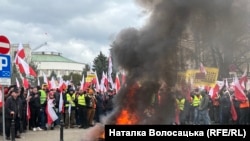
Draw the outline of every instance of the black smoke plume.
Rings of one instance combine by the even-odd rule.
[[[152,104],[152,96],[158,93],[161,97],[161,104],[155,99],[157,103],[156,118],[145,124],[171,124],[174,120],[174,98],[173,93],[177,93],[173,89],[176,83],[177,73],[186,64],[185,59],[180,62],[181,57],[179,43],[187,29],[191,29],[191,33],[195,41],[200,42],[206,42],[207,46],[218,46],[220,50],[225,51],[225,57],[232,55],[225,50],[233,50],[231,39],[238,35],[238,31],[243,29],[236,24],[243,19],[240,15],[243,11],[237,3],[239,1],[227,0],[137,0],[136,3],[143,7],[150,16],[146,25],[140,29],[132,28],[123,29],[117,36],[112,45],[111,51],[115,66],[123,68],[127,73],[126,84],[117,95],[114,100],[116,109],[109,117],[107,121],[108,124],[114,124],[115,120],[119,114],[120,110],[125,108],[133,113],[138,115],[140,120],[139,124],[143,121],[142,112],[148,105]],[[140,86],[133,96],[129,95],[131,87],[138,82]],[[159,91],[160,87],[163,83],[167,86]],[[237,14],[237,21],[233,20]]]

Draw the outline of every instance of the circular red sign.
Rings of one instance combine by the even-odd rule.
[[[7,54],[10,50],[10,43],[7,37],[6,37],[2,35],[0,35],[0,54]]]

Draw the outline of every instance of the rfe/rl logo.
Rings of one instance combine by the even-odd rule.
[[[0,77],[2,77],[7,78],[11,76],[11,69],[10,64],[11,60],[10,62],[10,56],[6,55],[0,55]]]

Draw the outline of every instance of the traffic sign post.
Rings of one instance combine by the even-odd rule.
[[[10,48],[10,42],[6,36],[0,35],[0,84],[2,88],[2,115],[3,121],[2,119],[3,135],[3,140],[5,141],[5,111],[4,90],[4,86],[8,86],[11,85],[11,58],[9,54]]]
[[[0,35],[0,54],[8,54],[10,50],[10,42],[7,37],[6,37],[2,35]]]

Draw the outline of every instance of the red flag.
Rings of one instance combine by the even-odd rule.
[[[210,88],[209,93],[210,97],[214,100],[218,95],[218,93],[220,89],[220,88],[219,86],[217,82],[215,86],[213,87],[215,88]]]
[[[29,83],[27,79],[26,78],[22,78],[23,83],[23,87],[27,89],[28,87],[29,89]]]
[[[18,59],[19,65],[18,63],[20,73],[25,73],[27,75],[31,75],[35,77],[37,76],[34,70],[30,67],[28,63],[26,63],[23,59],[22,60],[19,56]]]
[[[245,84],[246,84],[248,80],[247,75],[247,69],[245,69],[245,70],[239,81],[239,82],[242,87],[242,89],[245,89]]]
[[[18,47],[18,48],[15,58],[15,64],[19,64],[19,59],[18,58],[24,59],[25,57],[25,52],[23,46],[24,45],[20,43]]]
[[[31,115],[30,109],[29,102],[27,102],[27,108],[26,111],[27,109],[26,114],[28,121],[30,119]],[[30,95],[30,91],[28,89],[27,97],[31,96]]]
[[[87,90],[91,85],[91,82],[86,82],[85,81],[83,90]]]
[[[233,120],[236,121],[238,117],[237,114],[233,101],[230,95],[231,109],[230,110],[232,117]]]
[[[236,75],[234,81],[235,87],[234,85],[235,93],[235,98],[240,101],[245,101],[246,100],[246,96],[243,90],[241,85],[240,84],[238,79]]]
[[[58,117],[54,109],[52,108],[54,107],[53,102],[54,99],[47,99],[46,112],[47,117],[47,121],[48,125],[51,125],[57,118],[58,120]]]

